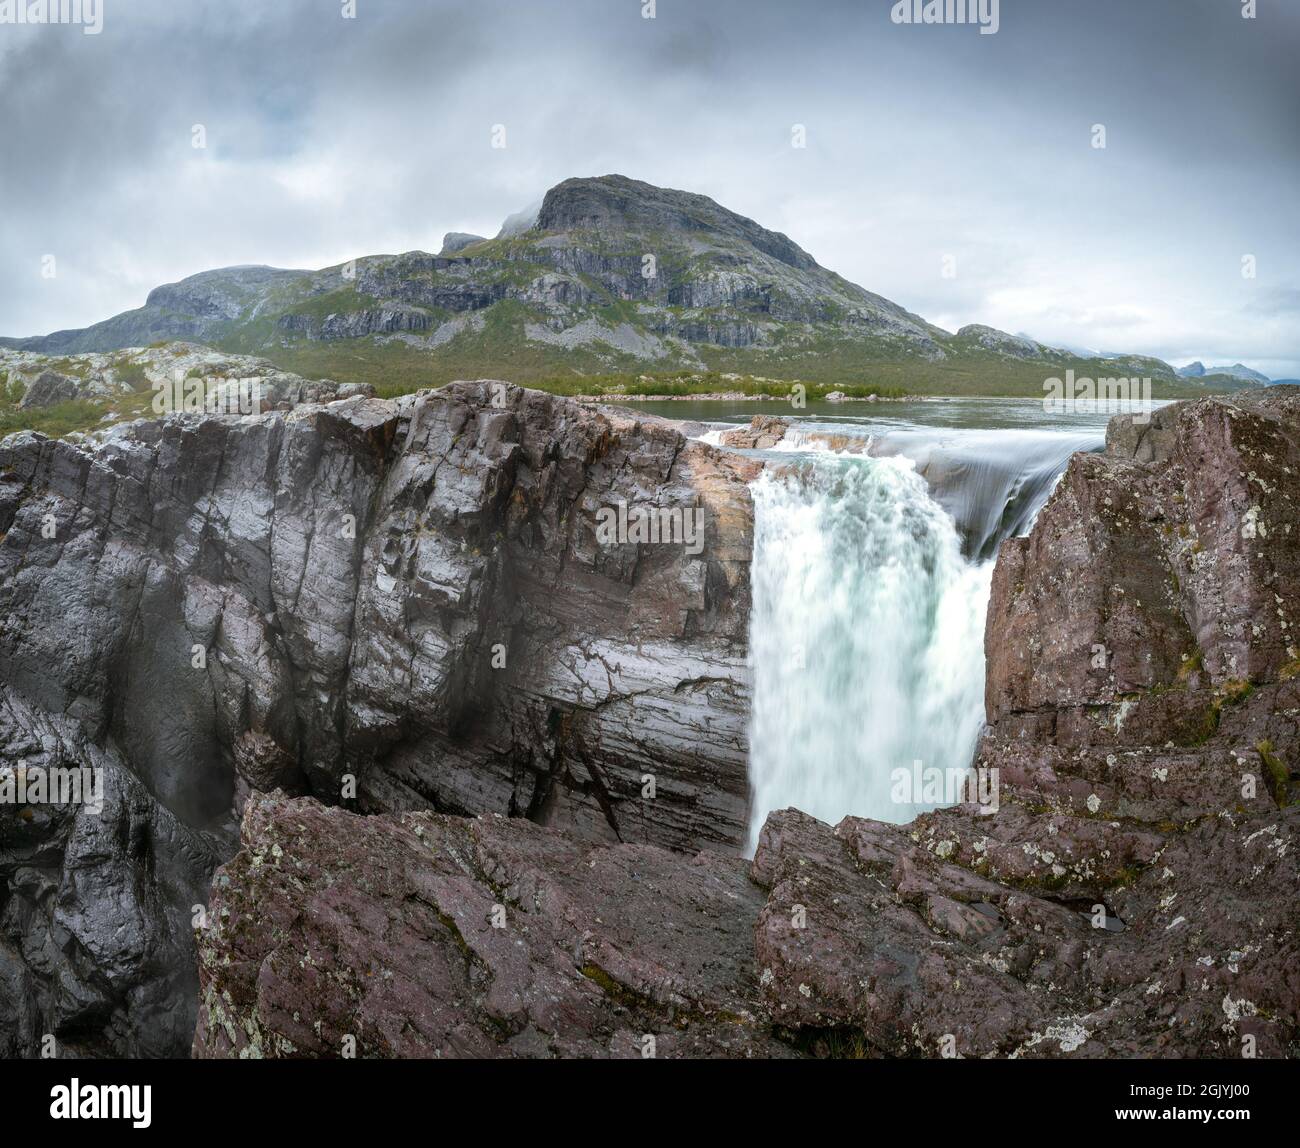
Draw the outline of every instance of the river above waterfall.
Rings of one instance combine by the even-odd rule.
[[[716,444],[727,429],[748,423],[755,414],[789,419],[792,426],[777,451],[757,454],[899,456],[912,460],[934,498],[951,515],[960,537],[963,554],[974,561],[993,559],[1003,538],[1026,532],[1073,452],[1102,450],[1106,425],[1114,411],[1048,411],[1042,400],[1014,398],[945,398],[907,401],[812,403],[798,410],[781,401],[722,402],[681,400],[627,404],[629,409],[682,421],[688,434]],[[1139,410],[1138,404],[1118,404],[1118,409]]]
[[[1074,452],[1102,450],[1108,413],[1048,413],[1037,399],[951,399],[908,402],[813,404],[799,411],[780,401],[635,403],[634,410],[685,421],[687,434],[717,444],[725,432],[759,414],[790,419],[790,427],[775,448],[745,451],[768,462],[752,489],[755,517],[749,658],[753,692],[749,728],[750,848],[769,812],[791,805],[832,823],[849,814],[905,823],[922,811],[968,798],[953,785],[969,769],[984,720],[984,627],[994,560],[1003,540],[1028,532]]]
[[[940,428],[992,430],[1033,429],[1090,430],[1102,434],[1112,414],[1139,410],[1139,403],[1115,402],[1106,410],[1047,411],[1043,399],[1004,397],[943,397],[911,400],[808,402],[804,408],[794,410],[788,402],[775,400],[716,401],[682,400],[631,402],[624,404],[630,410],[674,419],[723,424],[747,423],[755,414],[771,415],[818,423],[864,426],[882,429],[922,426]],[[1156,408],[1167,404],[1163,399],[1150,404]]]

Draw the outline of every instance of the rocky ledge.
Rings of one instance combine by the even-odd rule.
[[[708,852],[694,859],[653,846],[587,843],[570,834],[499,816],[469,819],[424,813],[362,817],[306,799],[276,797],[258,797],[244,814],[244,849],[217,877],[201,947],[201,995],[195,1053],[200,1056],[419,1056],[781,1056],[791,1051],[774,1037],[753,962],[752,922],[762,907],[762,893],[748,878],[746,861]]]
[[[1029,538],[1007,542],[999,558],[987,628],[989,721],[976,766],[999,770],[998,806],[957,805],[900,827],[849,817],[833,828],[791,809],[770,817],[752,865],[710,850],[691,857],[646,844],[601,843],[517,820],[408,813],[364,817],[277,795],[249,805],[241,853],[218,874],[201,947],[202,1006],[194,1048],[198,1055],[401,1055],[768,1055],[1086,1057],[1294,1056],[1300,1053],[1300,874],[1297,861],[1300,682],[1293,616],[1300,599],[1300,391],[1284,387],[1247,401],[1206,400],[1161,410],[1150,424],[1115,420],[1106,455],[1076,456]]]

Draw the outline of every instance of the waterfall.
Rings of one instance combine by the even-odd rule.
[[[765,472],[754,484],[755,530],[751,648],[754,690],[750,731],[751,851],[768,812],[790,805],[833,823],[849,813],[897,823],[934,804],[894,801],[890,774],[919,760],[924,767],[967,768],[983,721],[983,630],[993,564],[964,559],[960,532],[908,458],[831,454]]]
[[[1041,430],[992,431],[909,428],[881,435],[872,444],[873,455],[903,455],[912,460],[938,502],[955,520],[967,555],[978,561],[993,559],[1003,538],[1027,532],[1073,453],[1100,449],[1104,441],[1096,432]]]
[[[755,515],[750,652],[753,692],[750,726],[751,850],[768,812],[791,805],[833,824],[848,813],[898,823],[957,798],[925,786],[936,776],[948,778],[970,766],[984,717],[984,631],[994,558],[1003,539],[1028,531],[1074,452],[1102,449],[1101,428],[975,428],[885,424],[805,423],[791,428],[752,487]],[[910,780],[905,787],[893,783],[900,769]]]

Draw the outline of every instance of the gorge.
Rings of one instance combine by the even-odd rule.
[[[362,1055],[642,1056],[647,1035],[661,1056],[940,1055],[948,1037],[961,1055],[1231,1055],[1247,1036],[1265,1057],[1296,1053],[1296,789],[1299,650],[1295,647],[1300,391],[1164,406],[1145,423],[1120,415],[1107,430],[1015,431],[990,453],[987,430],[835,426],[774,427],[760,450],[699,441],[710,429],[480,381],[383,401],[356,393],[246,418],[181,414],[64,442],[25,431],[0,445],[0,742],[6,768],[94,766],[107,778],[104,810],[0,806],[0,1035],[6,1055],[32,1055],[44,1034],[85,1055],[334,1056],[349,1035]],[[891,801],[892,767],[970,761],[999,775],[998,809]],[[598,512],[619,506],[703,511],[704,549],[598,538]]]

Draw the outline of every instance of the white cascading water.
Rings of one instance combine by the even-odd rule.
[[[993,564],[966,561],[955,523],[933,497],[910,459],[840,454],[804,461],[777,473],[765,472],[752,487],[755,510],[751,652],[754,690],[750,724],[751,852],[768,812],[791,805],[833,824],[848,813],[898,823],[933,805],[893,801],[891,774],[920,760],[924,768],[965,769],[970,764],[983,719],[983,633]]]

